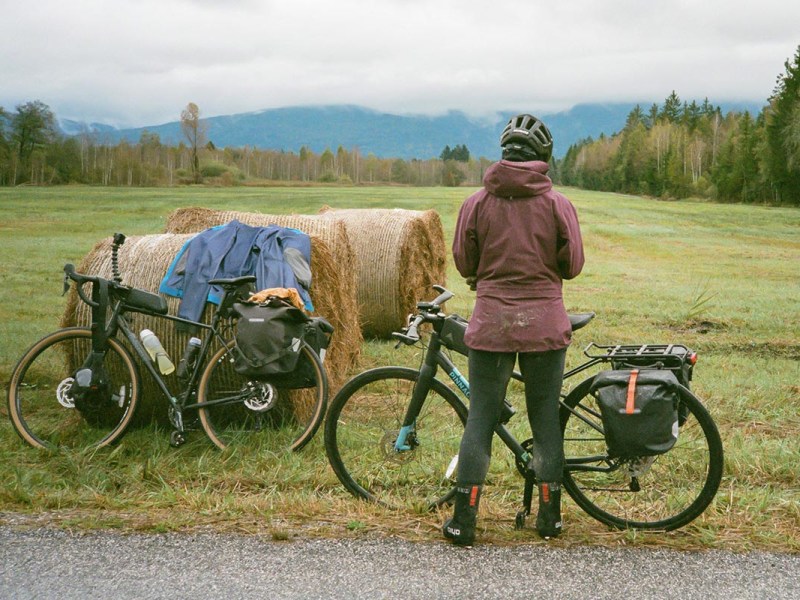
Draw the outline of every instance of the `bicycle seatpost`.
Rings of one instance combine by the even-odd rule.
[[[113,237],[112,246],[112,270],[113,280],[117,283],[122,283],[122,278],[119,271],[118,252],[119,247],[124,244],[126,237],[123,233],[115,233]]]

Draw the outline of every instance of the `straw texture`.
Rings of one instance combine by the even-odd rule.
[[[414,312],[418,301],[430,299],[434,294],[430,286],[437,284],[445,285],[447,257],[441,220],[436,210],[418,211],[399,209],[332,209],[325,207],[320,216],[343,223],[358,260],[357,269],[357,294],[363,334],[368,337],[389,338],[392,332],[404,326],[408,314]]]

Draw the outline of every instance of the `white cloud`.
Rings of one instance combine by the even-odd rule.
[[[766,101],[783,66],[799,46],[796,25],[800,20],[800,3],[766,0],[760,2],[675,0],[647,3],[631,0],[566,0],[560,3],[537,0],[383,0],[293,1],[241,0],[223,3],[212,0],[37,0],[0,0],[0,75],[0,105],[9,109],[21,102],[40,98],[60,116],[142,126],[176,119],[183,105],[193,100],[207,116],[289,105],[351,103],[388,111],[433,113],[455,108],[476,114],[511,108],[552,110],[590,101],[660,101],[674,89],[683,98],[708,98],[717,103],[727,100]]]

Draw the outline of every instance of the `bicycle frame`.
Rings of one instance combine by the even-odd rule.
[[[93,352],[105,352],[108,338],[116,336],[118,331],[121,331],[170,405],[170,419],[177,432],[184,432],[183,411],[194,410],[213,404],[224,403],[225,399],[214,402],[187,404],[192,393],[196,388],[214,339],[218,339],[222,344],[226,343],[218,331],[219,323],[222,318],[219,307],[215,312],[211,324],[202,323],[167,314],[162,314],[138,308],[134,309],[120,300],[116,300],[112,309],[112,313],[105,326],[101,326],[104,317],[105,307],[100,303],[96,306],[92,306],[92,336]],[[129,312],[140,314],[200,328],[206,331],[197,358],[178,398],[170,391],[161,375],[155,367],[148,353],[124,316]],[[96,300],[95,289],[93,285],[92,296]],[[224,306],[225,296],[219,306]]]
[[[469,382],[452,361],[442,350],[443,344],[437,331],[431,333],[419,377],[415,385],[410,402],[395,444],[395,451],[401,452],[413,449],[409,439],[415,429],[416,419],[420,412],[425,399],[439,368],[443,369],[464,398],[469,400],[470,396]],[[495,433],[513,454],[518,464],[528,465],[532,456],[503,423],[498,423],[495,428]],[[590,456],[578,458],[565,457],[565,470],[607,472],[615,470],[620,466],[609,463],[605,466],[596,466],[598,462],[604,460],[604,456]],[[591,357],[591,359],[564,373],[564,381],[598,364],[610,362],[610,357]],[[562,392],[559,402],[562,409],[568,410],[571,414],[603,435],[603,430],[594,422],[565,404],[562,399],[567,396]],[[511,378],[521,381],[522,375],[515,371]],[[462,403],[465,413],[468,409],[467,405]]]
[[[444,370],[464,397],[469,400],[470,394],[469,382],[442,350],[442,344],[439,334],[434,330],[430,336],[423,364],[420,370],[420,375],[414,387],[410,403],[395,444],[395,450],[399,452],[410,450],[411,446],[408,442],[409,435],[414,431],[416,418],[420,411],[433,379],[440,367]],[[500,423],[495,427],[495,432],[516,457],[526,463],[530,460],[530,455],[518,441],[504,424]],[[462,403],[466,412],[468,406]],[[515,378],[521,378],[518,373]]]

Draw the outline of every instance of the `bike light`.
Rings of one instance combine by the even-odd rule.
[[[689,357],[689,360],[690,364],[694,366],[697,362],[698,358],[698,356],[696,352],[692,352]]]

